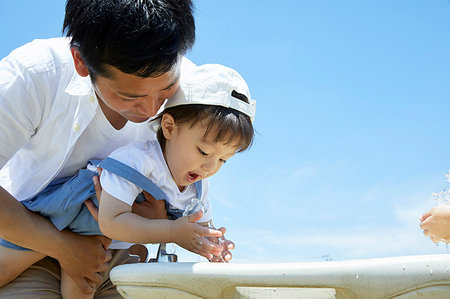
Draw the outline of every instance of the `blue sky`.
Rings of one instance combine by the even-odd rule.
[[[220,63],[237,69],[246,80],[257,103],[256,128],[258,134],[251,150],[233,157],[211,181],[211,194],[216,224],[228,227],[228,237],[236,242],[234,262],[288,262],[321,261],[326,254],[334,260],[422,254],[446,253],[445,245],[436,246],[421,234],[418,217],[434,205],[430,193],[441,191],[445,182],[445,174],[450,167],[449,117],[450,77],[450,0],[311,1],[196,0],[197,42],[187,56],[197,64]],[[60,36],[64,12],[64,1],[0,1],[0,56],[4,57],[14,48],[33,39]]]

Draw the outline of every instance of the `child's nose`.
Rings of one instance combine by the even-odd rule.
[[[216,160],[211,158],[212,159],[209,159],[203,163],[202,167],[202,171],[203,170],[207,172],[211,172],[215,169],[216,165],[217,165]]]

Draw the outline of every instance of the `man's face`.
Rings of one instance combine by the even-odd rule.
[[[100,75],[96,77],[94,88],[96,94],[103,111],[110,122],[114,122],[114,119],[120,118],[140,123],[145,121],[155,115],[165,100],[174,95],[179,85],[180,67],[180,62],[173,69],[157,77],[149,77],[145,78],[130,74],[124,73],[112,66],[106,67],[110,75],[108,78]]]

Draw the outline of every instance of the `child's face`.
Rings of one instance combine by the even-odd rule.
[[[166,139],[164,155],[173,178],[180,190],[184,190],[184,187],[197,181],[211,176],[215,174],[225,162],[235,154],[238,148],[233,143],[227,144],[214,142],[211,137],[205,139],[204,136],[206,129],[201,122],[197,122],[193,127],[190,127],[190,123],[178,125],[174,123],[172,128],[168,130],[163,128]],[[209,135],[215,136],[213,131]]]

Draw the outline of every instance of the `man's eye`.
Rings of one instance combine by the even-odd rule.
[[[219,162],[223,164],[227,163],[225,162],[227,161],[223,159],[219,159]]]
[[[132,98],[121,98],[122,100],[127,101],[133,101],[136,99]]]

